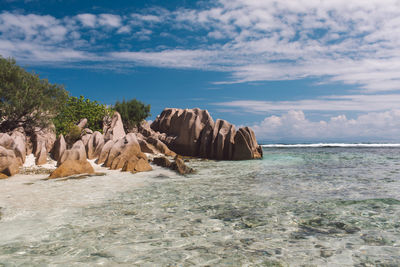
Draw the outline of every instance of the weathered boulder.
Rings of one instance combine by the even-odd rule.
[[[113,161],[111,165],[111,169],[122,169],[122,171],[139,172],[148,171],[153,170],[149,164],[146,156],[140,150],[136,144],[128,144],[123,150]]]
[[[142,152],[147,153],[153,154],[157,154],[157,150],[154,146],[150,144],[146,141],[142,139],[138,139],[140,146]]]
[[[13,150],[7,149],[2,146],[0,146],[0,173],[2,173],[8,176],[16,175],[19,171],[19,167],[23,164],[21,160],[15,156],[15,154]]]
[[[47,152],[50,152],[56,140],[55,125],[51,125],[47,128],[40,128],[36,127],[32,137],[31,137],[33,145],[33,152],[36,157],[39,152],[41,152],[42,147],[42,143],[44,143],[46,148]]]
[[[245,128],[240,128],[237,132],[234,139],[235,143],[233,156],[233,160],[244,160],[248,159],[261,158],[262,156],[262,148],[257,145],[257,143],[254,132],[248,127],[243,127]]]
[[[43,142],[41,143],[42,147],[38,151],[36,155],[35,162],[36,165],[43,165],[47,163],[47,151],[46,147],[45,142]]]
[[[231,124],[224,120],[218,119],[215,124],[212,134],[212,139],[211,144],[210,153],[207,157],[219,160],[231,160],[233,151],[235,131],[235,127]]]
[[[104,163],[107,159],[109,153],[111,149],[114,145],[115,142],[111,140],[108,140],[104,145],[101,150],[101,151],[96,163],[99,164],[100,164]]]
[[[139,158],[133,157],[128,160],[127,160],[122,168],[122,171],[128,171],[134,173],[138,172],[142,172],[151,171],[152,169],[148,161],[143,158]]]
[[[107,167],[111,167],[111,165],[113,161],[122,151],[126,145],[127,144],[127,140],[124,138],[122,138],[118,140],[118,141],[114,143],[109,152],[107,158],[104,163],[104,166]]]
[[[187,174],[193,173],[194,171],[193,169],[187,166],[181,158],[177,158],[174,160],[176,161],[171,164],[171,169],[176,171],[180,174],[182,175]]]
[[[13,145],[14,142],[12,137],[6,133],[0,133],[0,146],[1,146],[7,149],[12,149]]]
[[[83,134],[81,137],[81,141],[82,141],[85,147],[86,147],[86,146],[88,143],[90,139],[92,134]]]
[[[65,177],[73,175],[82,174],[93,174],[94,170],[90,163],[85,159],[86,160],[76,160],[68,159],[62,163],[59,167],[50,174],[49,178],[58,178]]]
[[[14,151],[15,155],[21,159],[22,163],[24,163],[26,158],[26,136],[20,132],[16,132],[18,131],[12,133],[11,138],[13,139],[13,143],[12,148]]]
[[[207,158],[221,160],[240,160],[262,158],[262,149],[257,143],[254,133],[250,128],[246,127],[241,130],[237,131],[233,125],[224,120],[217,120],[215,124],[209,113],[205,110],[196,109],[186,110],[171,108],[167,108],[161,113],[151,125],[151,130],[147,129],[145,124],[137,129],[144,135],[149,135],[145,141],[153,145],[160,151],[161,146],[158,142],[165,144],[173,151],[181,155]]]
[[[88,159],[92,159],[97,158],[99,157],[102,149],[104,145],[104,138],[102,134],[100,132],[96,131],[90,136],[90,138],[86,146],[87,155]]]
[[[152,136],[151,136],[147,138],[147,142],[155,147],[159,152],[168,156],[175,157],[176,155],[176,153],[175,152],[170,150],[166,144],[165,144],[161,141],[157,139]]]
[[[59,136],[54,144],[52,151],[51,150],[51,155],[54,160],[58,161],[66,150],[67,148],[67,146],[63,135],[61,133],[60,136]]]
[[[58,160],[57,162],[57,166],[59,166],[67,160],[80,161],[80,160],[83,161],[87,159],[86,154],[85,146],[81,140],[78,140],[78,141],[74,143],[71,149],[65,151]]]
[[[108,153],[107,157],[104,163],[104,166],[114,170],[118,169],[122,169],[124,171],[138,172],[151,170],[151,167],[148,163],[146,155],[141,151],[139,143],[134,133],[130,133],[116,142],[112,146]]]
[[[157,119],[152,123],[151,127],[154,131],[158,131],[174,137],[168,145],[170,149],[179,154],[190,156],[198,156],[200,147],[200,143],[199,140],[201,132],[206,125],[213,125],[214,123],[208,111],[197,109],[199,108],[182,110],[173,108],[171,109],[165,109]]]
[[[124,129],[122,120],[120,115],[118,112],[114,112],[113,116],[112,117],[111,123],[109,127],[105,127],[104,135],[104,139],[108,141],[109,140],[117,141],[118,140],[122,138],[126,135]]]
[[[86,125],[88,121],[85,117],[84,119],[81,119],[81,120],[77,125],[82,131]]]

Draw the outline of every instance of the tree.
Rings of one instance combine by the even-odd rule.
[[[21,67],[17,65],[15,60],[11,58],[5,59],[0,56],[0,132],[4,132],[11,131],[18,127],[23,126],[26,131],[32,131],[36,127],[45,127],[51,122],[50,118],[54,117],[57,113],[58,107],[63,105],[67,99],[68,93],[61,85],[53,84],[49,83],[47,79],[40,79],[39,75],[28,72]]]
[[[57,134],[61,134],[66,135],[71,132],[73,126],[77,124],[81,119],[86,118],[88,121],[86,127],[94,131],[98,131],[102,132],[103,122],[104,117],[111,114],[111,109],[106,106],[107,105],[100,104],[96,101],[92,101],[81,96],[79,98],[75,97],[69,97],[65,104],[60,109],[59,114],[55,117],[53,121],[56,128]]]
[[[146,105],[140,101],[136,100],[137,99],[133,99],[128,101],[123,100],[122,102],[117,101],[114,106],[115,110],[120,113],[124,126],[125,130],[128,131],[132,129],[133,127],[137,126],[145,119],[151,115],[150,112],[150,105]]]

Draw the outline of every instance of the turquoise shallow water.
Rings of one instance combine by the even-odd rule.
[[[38,181],[31,185],[26,185],[26,198],[30,197],[29,189],[38,193],[32,199],[32,207],[12,205],[13,201],[2,199],[3,215],[0,221],[0,264],[6,265],[113,266],[117,265],[128,266],[314,266],[400,266],[400,148],[326,148],[264,148],[264,160],[233,162],[223,162],[195,160],[189,163],[198,173],[187,177],[178,176],[171,172],[158,169],[148,174],[133,175],[118,173],[99,178],[94,177],[66,182]],[[138,187],[132,180],[141,182]],[[15,197],[10,193],[7,199]]]

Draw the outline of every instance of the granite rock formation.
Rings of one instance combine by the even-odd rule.
[[[257,143],[254,132],[248,127],[244,127],[236,130],[235,126],[224,120],[220,120],[214,121],[207,110],[193,109],[185,109],[167,108],[162,112],[150,126],[152,131],[142,125],[140,131],[143,135],[147,135],[147,142],[152,144],[156,143],[154,139],[162,142],[167,145],[169,149],[181,155],[221,160],[244,160],[262,158],[262,149]]]

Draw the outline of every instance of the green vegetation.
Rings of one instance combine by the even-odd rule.
[[[112,110],[105,105],[100,104],[96,101],[91,101],[81,96],[79,98],[75,97],[69,97],[65,105],[59,110],[59,114],[55,117],[53,121],[57,131],[57,134],[61,134],[66,135],[71,132],[73,126],[77,124],[81,119],[86,118],[88,121],[86,127],[94,131],[98,131],[102,132],[103,122],[103,118],[108,115],[111,115]]]
[[[18,127],[23,125],[26,131],[30,131],[37,127],[44,127],[48,125],[51,118],[56,115],[59,107],[64,105],[68,95],[68,93],[61,85],[51,84],[45,79],[40,79],[37,74],[31,73],[16,65],[15,59],[5,59],[0,56],[0,132],[5,132],[10,131]]]
[[[150,105],[146,105],[140,101],[136,100],[137,99],[133,99],[128,101],[123,100],[122,102],[117,101],[115,104],[114,109],[120,113],[124,126],[125,130],[129,131],[131,129],[136,126],[137,126],[145,119],[150,116]]]
[[[68,134],[67,132],[66,139],[67,143],[72,145],[73,144],[80,139],[80,138],[82,131],[77,125],[72,125],[69,129]]]
[[[32,131],[35,127],[46,127],[53,121],[58,136],[60,134],[67,135],[74,140],[80,138],[80,128],[75,126],[81,119],[86,118],[88,121],[86,126],[92,130],[102,132],[103,128],[103,120],[105,116],[111,117],[114,109],[120,113],[126,130],[130,130],[150,115],[150,105],[147,105],[135,99],[127,101],[117,102],[114,107],[108,107],[95,101],[92,101],[81,96],[79,98],[70,96],[63,86],[55,84],[51,84],[45,79],[40,79],[38,75],[33,73],[28,72],[21,67],[17,65],[15,59],[5,59],[0,56],[0,132],[8,132],[18,127],[23,126],[26,132]]]

